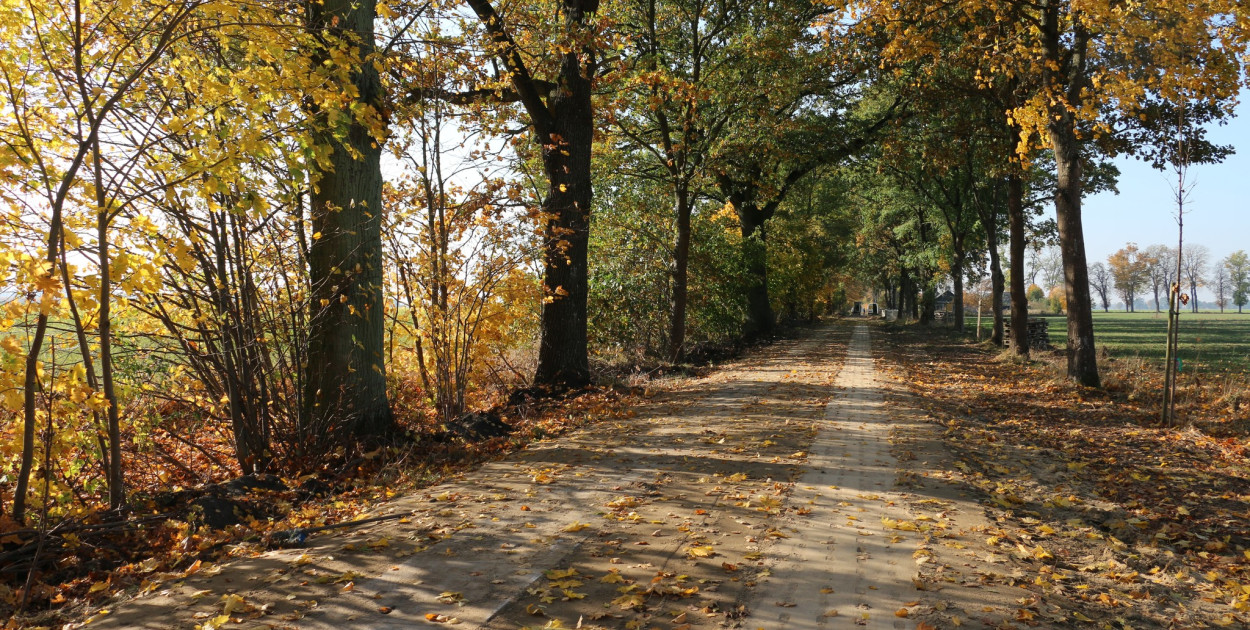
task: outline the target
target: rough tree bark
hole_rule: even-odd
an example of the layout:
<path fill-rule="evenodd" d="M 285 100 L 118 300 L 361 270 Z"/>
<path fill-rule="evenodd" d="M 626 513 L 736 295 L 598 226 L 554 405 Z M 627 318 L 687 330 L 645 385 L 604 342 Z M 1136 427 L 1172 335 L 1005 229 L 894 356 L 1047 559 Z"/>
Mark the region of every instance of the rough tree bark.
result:
<path fill-rule="evenodd" d="M 691 202 L 689 193 L 683 186 L 679 186 L 675 193 L 675 209 L 677 221 L 676 239 L 674 243 L 671 276 L 672 283 L 668 350 L 669 360 L 675 362 L 679 361 L 683 353 L 686 330 L 686 313 L 688 302 L 688 268 L 691 239 Z"/>
<path fill-rule="evenodd" d="M 1067 353 L 1068 357 L 1067 375 L 1085 386 L 1096 387 L 1100 384 L 1095 347 L 1090 293 L 1081 214 L 1082 192 L 1082 150 L 1072 109 L 1080 105 L 1086 82 L 1086 53 L 1091 36 L 1082 26 L 1075 26 L 1069 40 L 1061 31 L 1059 3 L 1054 0 L 1043 2 L 1041 23 L 1047 63 L 1043 71 L 1043 83 L 1059 93 L 1061 85 L 1064 93 L 1051 95 L 1047 130 L 1056 162 L 1057 180 L 1055 195 L 1056 216 L 1064 270 L 1068 315 Z"/>
<path fill-rule="evenodd" d="M 744 258 L 747 266 L 746 313 L 746 321 L 744 327 L 744 336 L 749 339 L 764 337 L 772 334 L 775 326 L 775 314 L 772 309 L 768 290 L 766 233 L 763 226 L 772 215 L 777 205 L 769 204 L 764 209 L 753 203 L 744 201 L 740 204 L 735 202 L 735 209 L 739 220 Z"/>
<path fill-rule="evenodd" d="M 953 312 L 954 326 L 957 331 L 963 332 L 965 323 L 965 308 L 964 301 L 965 295 L 963 274 L 966 255 L 962 236 L 954 239 L 952 258 L 952 275 L 954 295 Z"/>
<path fill-rule="evenodd" d="M 977 206 L 981 221 L 986 237 L 986 244 L 990 260 L 992 307 L 994 311 L 994 320 L 991 341 L 994 345 L 999 346 L 1003 345 L 1003 333 L 1004 329 L 1003 314 L 1003 302 L 1004 280 L 998 246 L 998 219 L 1000 215 L 997 204 L 1001 198 L 998 194 L 994 194 L 989 200 L 982 200 Z"/>
<path fill-rule="evenodd" d="M 561 54 L 558 80 L 543 102 L 539 82 L 532 77 L 516 44 L 488 0 L 465 0 L 499 49 L 499 56 L 528 115 L 536 142 L 541 146 L 543 166 L 549 184 L 542 206 L 545 217 L 544 294 L 538 364 L 534 379 L 536 385 L 559 388 L 577 387 L 590 381 L 587 342 L 588 252 L 592 192 L 590 164 L 594 125 L 590 83 L 597 64 L 593 50 L 572 48 Z M 598 0 L 562 0 L 559 5 L 565 34 L 572 39 L 582 29 L 588 15 L 598 10 Z"/>
<path fill-rule="evenodd" d="M 308 252 L 311 294 L 305 388 L 301 412 L 301 429 L 310 442 L 324 444 L 326 440 L 351 443 L 384 435 L 393 428 L 385 381 L 382 239 L 382 178 L 380 166 L 382 139 L 375 137 L 366 122 L 353 117 L 344 130 L 324 128 L 317 132 L 317 141 L 330 149 L 330 167 L 313 175 L 310 216 L 314 236 Z M 348 0 L 323 0 L 306 4 L 309 31 L 328 45 L 345 40 L 354 42 L 362 61 L 352 72 L 350 80 L 358 95 L 357 102 L 380 112 L 384 109 L 382 88 L 375 66 L 367 58 L 374 50 L 375 2 Z"/>
<path fill-rule="evenodd" d="M 1025 259 L 1025 239 L 1024 190 L 1022 178 L 1019 174 L 1013 173 L 1008 178 L 1007 204 L 1009 220 L 1009 245 L 1011 320 L 1011 333 L 1009 343 L 1012 352 L 1018 356 L 1027 359 L 1030 353 L 1027 328 L 1028 314 L 1028 300 L 1026 292 L 1024 267 Z"/>

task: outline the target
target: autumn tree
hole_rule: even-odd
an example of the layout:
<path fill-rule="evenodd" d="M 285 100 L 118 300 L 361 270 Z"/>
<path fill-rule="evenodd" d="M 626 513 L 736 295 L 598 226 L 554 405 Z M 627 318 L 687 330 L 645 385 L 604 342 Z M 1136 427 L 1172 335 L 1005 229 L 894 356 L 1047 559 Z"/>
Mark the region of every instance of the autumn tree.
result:
<path fill-rule="evenodd" d="M 552 13 L 532 16 L 518 10 L 516 15 L 501 15 L 489 0 L 465 0 L 485 32 L 502 70 L 498 82 L 511 87 L 506 95 L 489 87 L 484 90 L 519 102 L 523 106 L 534 145 L 538 146 L 546 185 L 542 201 L 545 248 L 542 284 L 545 295 L 542 308 L 538 363 L 534 379 L 536 385 L 552 387 L 576 387 L 590 381 L 587 345 L 588 249 L 592 200 L 591 154 L 595 128 L 592 89 L 603 61 L 600 50 L 602 43 L 593 16 L 599 9 L 599 0 L 560 0 Z M 518 43 L 518 31 L 524 38 L 525 47 Z"/>
<path fill-rule="evenodd" d="M 735 125 L 746 123 L 751 112 L 770 105 L 759 90 L 765 84 L 757 74 L 770 71 L 747 53 L 757 38 L 770 38 L 774 24 L 795 20 L 792 3 L 783 3 L 777 11 L 738 3 L 713 0 L 683 0 L 668 2 L 637 0 L 626 4 L 625 35 L 632 43 L 622 61 L 624 88 L 617 95 L 615 124 L 621 138 L 648 161 L 639 176 L 664 183 L 671 197 L 674 226 L 671 246 L 670 312 L 666 354 L 670 360 L 679 360 L 684 352 L 689 294 L 689 258 L 692 237 L 691 218 L 697 202 L 712 176 L 709 165 L 713 149 Z"/>
<path fill-rule="evenodd" d="M 1226 270 L 1231 288 L 1232 303 L 1238 307 L 1238 313 L 1242 313 L 1242 309 L 1250 300 L 1250 258 L 1244 250 L 1238 250 L 1224 259 L 1223 266 Z"/>
<path fill-rule="evenodd" d="M 1210 249 L 1200 244 L 1190 244 L 1185 247 L 1180 266 L 1182 279 L 1189 288 L 1190 304 L 1193 312 L 1198 312 L 1197 290 L 1199 286 L 1206 286 L 1207 281 L 1206 276 L 1207 270 L 1210 263 Z"/>
<path fill-rule="evenodd" d="M 1229 294 L 1231 285 L 1228 270 L 1222 263 L 1222 261 L 1217 261 L 1211 265 L 1210 273 L 1211 286 L 1215 296 L 1215 301 L 1222 314 L 1229 301 Z"/>
<path fill-rule="evenodd" d="M 96 271 L 88 291 L 77 294 L 93 305 L 95 344 L 87 344 L 82 318 L 75 314 L 84 372 L 90 364 L 91 379 L 76 388 L 76 403 L 91 402 L 103 423 L 99 455 L 106 470 L 109 506 L 117 508 L 126 501 L 121 457 L 122 425 L 113 369 L 113 262 L 119 255 L 110 248 L 112 222 L 124 201 L 111 174 L 109 139 L 104 137 L 124 102 L 135 97 L 137 84 L 159 66 L 206 2 L 179 2 L 162 6 L 151 15 L 107 4 L 15 5 L 0 12 L 0 39 L 25 54 L 3 56 L 0 66 L 4 87 L 0 105 L 5 111 L 0 123 L 0 164 L 4 164 L 3 194 L 6 205 L 19 209 L 24 221 L 31 219 L 40 236 L 30 239 L 12 283 L 26 299 L 9 301 L 8 309 L 23 308 L 21 319 L 31 321 L 24 344 L 6 343 L 6 350 L 23 354 L 21 383 L 12 383 L 11 392 L 22 392 L 23 443 L 12 512 L 14 520 L 23 521 L 35 447 L 34 432 L 40 417 L 51 423 L 38 401 L 41 392 L 54 392 L 57 384 L 45 381 L 44 354 L 51 318 L 70 315 L 61 306 L 75 297 L 66 249 L 80 242 L 79 233 L 94 234 Z M 92 345 L 98 346 L 97 363 L 91 363 Z"/>
<path fill-rule="evenodd" d="M 1148 261 L 1139 250 L 1135 244 L 1130 243 L 1108 257 L 1108 267 L 1114 280 L 1114 285 L 1124 300 L 1126 312 L 1133 312 L 1135 308 L 1135 302 L 1138 291 L 1148 280 Z"/>
<path fill-rule="evenodd" d="M 1160 291 L 1166 292 L 1170 287 L 1176 268 L 1174 250 L 1164 245 L 1153 245 L 1146 248 L 1141 254 L 1141 258 L 1147 267 L 1146 274 L 1152 293 L 1157 313 L 1161 311 Z"/>
<path fill-rule="evenodd" d="M 1109 311 L 1111 290 L 1114 286 L 1114 278 L 1107 266 L 1100 262 L 1095 262 L 1090 268 L 1090 281 L 1091 287 L 1098 296 L 1103 308 L 1105 312 Z"/>
<path fill-rule="evenodd" d="M 1180 6 L 1158 0 L 1151 0 L 1126 7 L 1114 2 L 1077 3 L 1060 0 L 1032 3 L 1015 0 L 945 4 L 915 0 L 897 3 L 849 3 L 868 23 L 889 33 L 894 43 L 885 50 L 890 59 L 925 60 L 950 33 L 952 23 L 968 29 L 963 50 L 978 51 L 989 41 L 996 72 L 1028 77 L 1029 92 L 1007 115 L 1021 127 L 1021 149 L 1044 145 L 1053 152 L 1056 168 L 1055 204 L 1068 307 L 1068 375 L 1084 385 L 1099 384 L 1080 203 L 1085 190 L 1084 167 L 1094 149 L 1154 155 L 1169 142 L 1173 110 L 1184 101 L 1201 122 L 1228 114 L 1241 72 L 1239 57 L 1246 43 L 1227 27 L 1239 4 L 1231 0 L 1205 0 Z M 998 32 L 1005 27 L 1014 29 L 1005 38 Z M 1206 158 L 1219 159 L 1215 151 Z"/>
<path fill-rule="evenodd" d="M 301 421 L 309 441 L 332 440 L 347 444 L 384 435 L 394 427 L 387 395 L 385 366 L 382 237 L 382 189 L 381 156 L 387 133 L 385 96 L 375 63 L 375 3 L 371 1 L 329 0 L 308 3 L 307 27 L 314 43 L 309 53 L 314 68 L 343 66 L 350 70 L 346 75 L 334 72 L 325 78 L 338 86 L 339 97 L 310 103 L 309 114 L 314 117 L 318 155 L 314 165 L 308 211 L 312 234 L 308 253 L 310 301 L 308 344 Z"/>
<path fill-rule="evenodd" d="M 934 209 L 944 230 L 942 235 L 948 260 L 949 275 L 954 285 L 954 326 L 962 331 L 964 323 L 964 280 L 970 253 L 978 244 L 973 242 L 977 231 L 979 217 L 974 204 L 974 196 L 984 174 L 975 161 L 978 157 L 974 149 L 963 143 L 953 142 L 944 142 L 925 146 L 947 146 L 959 153 L 961 159 L 949 160 L 922 154 L 913 156 L 907 165 L 893 167 L 891 171 L 902 185 L 910 187 L 923 201 Z M 919 134 L 908 134 L 913 137 Z"/>
<path fill-rule="evenodd" d="M 229 5 L 219 13 L 223 21 L 212 30 L 197 31 L 180 43 L 167 69 L 142 85 L 148 98 L 126 112 L 133 128 L 159 111 L 159 133 L 132 172 L 156 190 L 133 200 L 122 216 L 130 222 L 121 246 L 157 267 L 159 288 L 135 297 L 129 304 L 157 329 L 146 332 L 144 347 L 152 349 L 152 375 L 137 386 L 138 399 L 159 401 L 162 407 L 183 410 L 151 428 L 159 442 L 172 441 L 208 458 L 195 442 L 196 433 L 215 430 L 220 421 L 227 427 L 238 471 L 248 474 L 288 466 L 298 454 L 319 454 L 300 426 L 309 319 L 308 214 L 309 184 L 304 177 L 319 151 L 311 137 L 324 119 L 306 114 L 309 104 L 342 99 L 335 72 L 306 74 L 314 35 L 303 29 L 305 15 L 289 13 L 290 6 Z M 237 85 L 256 85 L 253 98 L 238 98 Z M 345 63 L 337 72 L 351 72 Z"/>
<path fill-rule="evenodd" d="M 386 186 L 385 238 L 394 321 L 388 353 L 398 344 L 417 388 L 442 423 L 453 422 L 475 402 L 470 396 L 482 390 L 490 369 L 489 353 L 507 341 L 499 338 L 503 330 L 515 321 L 529 322 L 526 310 L 507 298 L 508 289 L 523 284 L 526 266 L 535 254 L 533 228 L 536 213 L 522 192 L 515 161 L 507 158 L 509 144 L 494 134 L 498 119 L 506 114 L 477 107 L 496 105 L 472 98 L 417 98 L 400 109 L 392 145 L 397 171 Z M 409 85 L 419 84 L 426 93 L 450 94 L 477 77 L 479 53 L 458 35 L 433 36 L 439 21 L 448 16 L 432 9 L 429 25 L 393 46 L 415 76 L 407 77 Z M 541 295 L 527 295 L 535 306 L 541 302 Z"/>
<path fill-rule="evenodd" d="M 750 70 L 738 72 L 740 84 L 734 87 L 735 99 L 746 106 L 733 123 L 725 126 L 722 139 L 711 147 L 710 169 L 716 190 L 710 195 L 732 205 L 739 222 L 743 253 L 748 269 L 744 334 L 747 338 L 771 334 L 775 319 L 769 294 L 767 231 L 765 227 L 804 177 L 821 166 L 836 165 L 863 151 L 891 122 L 903 115 L 904 101 L 882 82 L 870 82 L 872 41 L 831 38 L 819 22 L 825 8 L 818 3 L 793 2 L 751 18 L 755 31 L 742 36 L 751 49 L 772 51 L 736 63 Z M 743 84 L 745 80 L 763 81 L 755 85 Z"/>

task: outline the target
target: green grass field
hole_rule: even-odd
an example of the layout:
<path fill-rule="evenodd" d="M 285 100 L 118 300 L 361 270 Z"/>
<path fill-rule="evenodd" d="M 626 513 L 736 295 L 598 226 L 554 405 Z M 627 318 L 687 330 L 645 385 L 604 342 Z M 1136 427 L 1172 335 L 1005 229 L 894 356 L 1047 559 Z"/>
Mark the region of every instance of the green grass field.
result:
<path fill-rule="evenodd" d="M 1238 315 L 1235 311 L 1222 313 L 1204 311 L 1196 314 L 1187 312 L 1181 314 L 1180 357 L 1185 367 L 1203 368 L 1216 371 L 1250 372 L 1250 312 Z M 1120 358 L 1137 357 L 1160 361 L 1164 358 L 1167 323 L 1167 313 L 1143 312 L 1131 313 L 1098 311 L 1094 315 L 1096 345 L 1101 353 L 1104 345 L 1112 355 Z M 1062 348 L 1066 343 L 1066 317 L 1044 317 L 1050 321 L 1049 332 L 1052 345 Z"/>

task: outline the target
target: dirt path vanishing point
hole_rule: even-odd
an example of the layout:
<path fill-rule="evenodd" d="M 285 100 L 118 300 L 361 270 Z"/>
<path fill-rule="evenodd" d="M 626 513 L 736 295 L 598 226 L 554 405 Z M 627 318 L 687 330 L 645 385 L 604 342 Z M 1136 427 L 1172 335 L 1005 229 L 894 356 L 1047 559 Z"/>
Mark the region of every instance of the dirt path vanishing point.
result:
<path fill-rule="evenodd" d="M 233 561 L 155 587 L 150 594 L 116 604 L 90 618 L 89 628 L 393 628 L 453 626 L 499 629 L 536 628 L 797 628 L 851 627 L 914 628 L 929 604 L 914 581 L 930 529 L 958 517 L 979 518 L 980 508 L 957 496 L 942 498 L 942 512 L 927 516 L 925 506 L 938 503 L 895 485 L 904 478 L 890 447 L 890 426 L 870 352 L 869 326 L 834 324 L 815 329 L 800 339 L 778 343 L 705 378 L 685 380 L 640 403 L 633 418 L 603 422 L 486 465 L 464 477 L 382 505 L 375 513 L 412 513 L 405 519 L 312 538 L 304 548 L 261 552 L 240 547 Z"/>

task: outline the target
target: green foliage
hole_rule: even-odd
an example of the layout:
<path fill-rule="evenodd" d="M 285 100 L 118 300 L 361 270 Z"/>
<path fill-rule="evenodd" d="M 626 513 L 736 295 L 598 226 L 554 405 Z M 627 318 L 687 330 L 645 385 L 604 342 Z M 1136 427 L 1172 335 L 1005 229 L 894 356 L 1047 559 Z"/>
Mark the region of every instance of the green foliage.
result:
<path fill-rule="evenodd" d="M 1239 312 L 1250 300 L 1250 258 L 1244 250 L 1239 250 L 1226 258 L 1223 264 L 1227 271 L 1232 288 L 1233 302 L 1238 308 Z"/>
<path fill-rule="evenodd" d="M 845 301 L 846 283 L 857 251 L 853 244 L 856 222 L 855 209 L 850 200 L 848 186 L 843 173 L 828 169 L 798 188 L 768 224 L 770 290 L 776 311 L 788 319 L 809 319 L 840 309 Z"/>
<path fill-rule="evenodd" d="M 591 240 L 590 263 L 589 336 L 593 354 L 610 361 L 638 361 L 661 354 L 669 315 L 671 247 L 665 226 L 669 225 L 671 198 L 661 185 L 634 179 L 599 187 L 604 205 L 612 210 L 598 213 Z M 730 342 L 740 333 L 744 317 L 743 290 L 744 267 L 736 225 L 731 216 L 710 202 L 698 205 L 692 216 L 692 244 L 690 256 L 689 327 L 687 339 L 692 344 Z"/>
<path fill-rule="evenodd" d="M 604 210 L 596 215 L 591 233 L 589 260 L 588 336 L 592 352 L 606 359 L 636 361 L 661 351 L 668 307 L 666 299 L 668 288 L 669 234 L 662 227 L 668 225 L 669 203 L 661 185 L 642 185 L 641 181 L 627 182 L 606 176 L 598 186 L 600 203 Z"/>
<path fill-rule="evenodd" d="M 713 212 L 717 207 L 709 202 L 701 205 L 692 217 L 691 279 L 688 342 L 694 344 L 705 343 L 724 344 L 732 341 L 741 335 L 745 317 L 744 300 L 746 271 L 736 221 L 724 211 Z"/>

